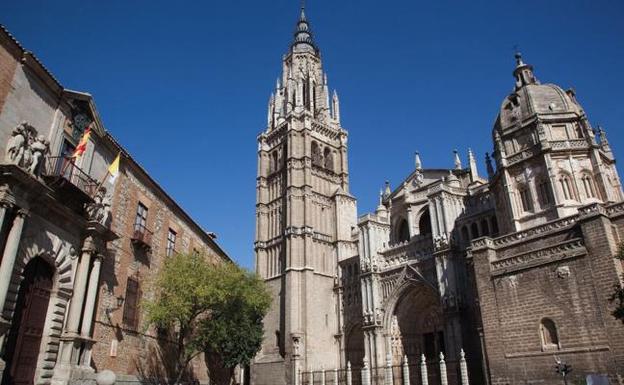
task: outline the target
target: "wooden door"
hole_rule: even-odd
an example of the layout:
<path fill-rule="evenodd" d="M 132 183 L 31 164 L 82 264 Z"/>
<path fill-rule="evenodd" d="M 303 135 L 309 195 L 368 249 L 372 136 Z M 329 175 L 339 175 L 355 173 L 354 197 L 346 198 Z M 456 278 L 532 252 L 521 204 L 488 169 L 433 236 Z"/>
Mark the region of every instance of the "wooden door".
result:
<path fill-rule="evenodd" d="M 47 312 L 52 286 L 53 271 L 41 258 L 34 258 L 26 267 L 24 274 L 24 279 L 20 288 L 16 310 L 6 352 L 7 368 L 10 362 L 9 378 L 5 377 L 2 384 L 29 385 L 33 384 Z"/>

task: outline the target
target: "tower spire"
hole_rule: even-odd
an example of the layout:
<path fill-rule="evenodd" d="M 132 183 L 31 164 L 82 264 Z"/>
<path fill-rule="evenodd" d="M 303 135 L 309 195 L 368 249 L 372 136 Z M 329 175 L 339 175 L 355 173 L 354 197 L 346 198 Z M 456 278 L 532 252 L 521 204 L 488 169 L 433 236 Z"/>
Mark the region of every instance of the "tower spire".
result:
<path fill-rule="evenodd" d="M 318 50 L 313 40 L 312 32 L 306 17 L 305 12 L 305 0 L 302 0 L 301 3 L 300 14 L 295 31 L 294 36 L 294 40 L 291 46 L 291 51 L 302 51 L 311 50 L 316 53 Z"/>

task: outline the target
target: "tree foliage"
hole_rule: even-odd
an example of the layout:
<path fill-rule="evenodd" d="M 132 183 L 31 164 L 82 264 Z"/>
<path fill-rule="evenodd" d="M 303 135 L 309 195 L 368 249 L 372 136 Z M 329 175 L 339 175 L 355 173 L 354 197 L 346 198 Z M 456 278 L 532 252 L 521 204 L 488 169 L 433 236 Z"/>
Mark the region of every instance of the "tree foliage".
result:
<path fill-rule="evenodd" d="M 624 288 L 620 283 L 614 284 L 614 291 L 610 297 L 610 301 L 615 303 L 616 307 L 611 314 L 617 319 L 618 319 L 624 323 Z M 624 261 L 624 243 L 620 244 L 618 253 L 615 257 Z M 624 281 L 624 276 L 623 274 L 621 281 Z"/>
<path fill-rule="evenodd" d="M 148 324 L 167 331 L 172 337 L 176 346 L 178 361 L 172 374 L 169 379 L 170 383 L 177 383 L 182 379 L 191 360 L 204 352 L 210 371 L 210 376 L 213 381 L 222 384 L 228 384 L 236 366 L 247 364 L 260 348 L 263 333 L 262 320 L 270 305 L 271 297 L 262 280 L 253 274 L 231 263 L 211 264 L 203 255 L 189 254 L 177 254 L 167 260 L 155 283 L 155 298 L 144 303 Z"/>

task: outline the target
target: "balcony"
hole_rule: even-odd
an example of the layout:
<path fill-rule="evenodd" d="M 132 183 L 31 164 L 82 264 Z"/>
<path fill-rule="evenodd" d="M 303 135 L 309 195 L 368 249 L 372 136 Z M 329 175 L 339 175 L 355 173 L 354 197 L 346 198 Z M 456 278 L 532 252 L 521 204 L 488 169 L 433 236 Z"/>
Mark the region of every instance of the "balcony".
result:
<path fill-rule="evenodd" d="M 91 202 L 99 183 L 88 174 L 75 164 L 74 159 L 60 156 L 50 156 L 45 159 L 45 163 L 42 172 L 42 176 L 48 186 L 55 190 L 62 199 L 69 204 L 77 207 L 75 208 L 81 211 L 85 203 Z"/>
<path fill-rule="evenodd" d="M 134 225 L 134 229 L 131 238 L 131 242 L 136 246 L 143 249 L 143 250 L 148 251 L 151 249 L 152 232 L 143 225 L 138 223 Z"/>

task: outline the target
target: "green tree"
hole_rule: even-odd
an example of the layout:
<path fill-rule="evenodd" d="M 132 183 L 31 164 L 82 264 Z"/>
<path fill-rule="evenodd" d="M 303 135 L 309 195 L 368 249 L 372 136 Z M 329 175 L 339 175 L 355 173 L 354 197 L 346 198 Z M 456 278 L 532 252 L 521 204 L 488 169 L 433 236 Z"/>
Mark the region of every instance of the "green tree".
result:
<path fill-rule="evenodd" d="M 170 384 L 180 382 L 184 377 L 190 362 L 204 352 L 209 369 L 209 375 L 212 381 L 218 384 L 229 384 L 236 366 L 247 364 L 260 348 L 263 333 L 262 320 L 271 303 L 271 297 L 263 281 L 253 274 L 231 263 L 210 264 L 205 256 L 193 254 L 177 254 L 166 261 L 155 282 L 155 298 L 144 302 L 147 316 L 147 325 L 153 325 L 170 335 L 176 351 L 176 361 L 168 375 Z"/>
<path fill-rule="evenodd" d="M 624 289 L 620 283 L 616 283 L 614 286 L 614 291 L 611 296 L 610 299 L 611 302 L 615 302 L 616 307 L 611 314 L 617 319 L 618 319 L 624 323 Z M 619 249 L 618 253 L 615 257 L 621 260 L 624 260 L 624 243 L 621 243 Z M 622 279 L 624 282 L 624 274 Z"/>

